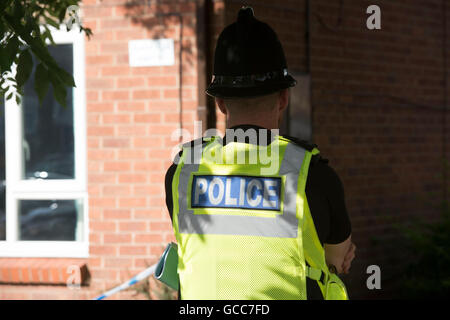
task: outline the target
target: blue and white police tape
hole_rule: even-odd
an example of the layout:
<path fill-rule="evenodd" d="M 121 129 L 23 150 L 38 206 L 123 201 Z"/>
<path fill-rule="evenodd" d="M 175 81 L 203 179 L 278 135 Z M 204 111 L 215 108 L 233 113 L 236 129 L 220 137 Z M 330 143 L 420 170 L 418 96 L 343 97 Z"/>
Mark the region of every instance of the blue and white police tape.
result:
<path fill-rule="evenodd" d="M 126 282 L 112 289 L 93 299 L 94 300 L 101 300 L 110 296 L 129 287 L 142 280 L 154 274 L 156 269 L 157 264 L 154 264 L 140 273 L 135 276 Z"/>

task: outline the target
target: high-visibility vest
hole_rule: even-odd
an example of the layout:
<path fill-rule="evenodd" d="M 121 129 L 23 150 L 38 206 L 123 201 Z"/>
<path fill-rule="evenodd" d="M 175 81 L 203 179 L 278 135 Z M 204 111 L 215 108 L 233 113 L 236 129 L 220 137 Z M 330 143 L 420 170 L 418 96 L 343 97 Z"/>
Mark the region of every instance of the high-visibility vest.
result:
<path fill-rule="evenodd" d="M 173 210 L 173 226 L 178 245 L 178 271 L 182 299 L 307 299 L 306 277 L 316 280 L 324 297 L 328 299 L 348 299 L 344 284 L 336 275 L 329 272 L 325 260 L 324 250 L 318 238 L 310 212 L 305 193 L 305 187 L 311 156 L 320 152 L 316 147 L 309 151 L 283 136 L 277 136 L 266 146 L 244 143 L 232 142 L 225 145 L 217 138 L 211 138 L 209 142 L 198 145 L 185 145 L 172 182 Z"/>

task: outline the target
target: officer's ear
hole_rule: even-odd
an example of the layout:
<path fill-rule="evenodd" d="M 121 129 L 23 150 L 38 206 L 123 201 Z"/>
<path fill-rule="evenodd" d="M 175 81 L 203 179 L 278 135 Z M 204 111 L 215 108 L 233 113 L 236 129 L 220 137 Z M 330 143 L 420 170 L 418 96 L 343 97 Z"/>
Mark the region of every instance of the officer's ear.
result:
<path fill-rule="evenodd" d="M 288 106 L 289 100 L 289 89 L 284 89 L 279 92 L 278 103 L 278 107 L 280 112 L 282 112 Z"/>
<path fill-rule="evenodd" d="M 227 110 L 225 104 L 224 99 L 216 97 L 215 100 L 221 112 L 225 115 L 227 114 Z"/>

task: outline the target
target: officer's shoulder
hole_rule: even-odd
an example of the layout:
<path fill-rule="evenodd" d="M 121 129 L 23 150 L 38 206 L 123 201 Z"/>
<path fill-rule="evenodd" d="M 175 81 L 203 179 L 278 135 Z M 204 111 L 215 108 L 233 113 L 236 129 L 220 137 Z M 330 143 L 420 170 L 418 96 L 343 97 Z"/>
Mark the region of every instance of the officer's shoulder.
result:
<path fill-rule="evenodd" d="M 318 147 L 317 144 L 315 144 L 306 140 L 302 140 L 298 138 L 287 135 L 282 135 L 281 137 L 286 139 L 295 144 L 309 151 L 312 151 L 313 149 Z"/>
<path fill-rule="evenodd" d="M 202 137 L 201 137 L 182 144 L 182 148 L 192 148 L 196 146 L 202 146 L 202 145 L 207 143 L 211 140 L 210 138 Z"/>
<path fill-rule="evenodd" d="M 201 137 L 187 142 L 182 144 L 181 147 L 181 149 L 176 157 L 176 158 L 174 161 L 174 163 L 178 163 L 178 161 L 182 154 L 183 153 L 183 149 L 188 148 L 202 147 L 203 149 L 203 145 L 206 144 L 211 141 L 211 138 L 205 137 Z"/>
<path fill-rule="evenodd" d="M 311 142 L 306 140 L 304 140 L 294 137 L 287 135 L 282 135 L 282 137 L 303 148 L 311 152 L 314 148 L 318 148 L 317 144 Z M 325 158 L 320 154 L 314 154 L 311 159 L 311 165 L 315 165 L 317 163 L 324 164 L 328 164 L 329 160 Z"/>

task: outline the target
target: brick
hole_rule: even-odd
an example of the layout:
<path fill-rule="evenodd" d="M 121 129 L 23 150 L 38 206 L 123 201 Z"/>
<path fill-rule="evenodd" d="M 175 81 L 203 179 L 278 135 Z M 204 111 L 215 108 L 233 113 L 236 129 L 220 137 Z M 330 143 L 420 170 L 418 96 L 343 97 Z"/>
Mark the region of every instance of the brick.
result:
<path fill-rule="evenodd" d="M 173 100 L 169 101 L 160 100 L 151 101 L 151 100 L 146 102 L 149 108 L 149 111 L 156 112 L 179 111 L 178 110 L 178 101 Z"/>
<path fill-rule="evenodd" d="M 89 17 L 111 17 L 113 13 L 113 9 L 111 7 L 97 6 L 87 7 L 86 10 L 85 15 Z"/>
<path fill-rule="evenodd" d="M 146 136 L 147 134 L 148 130 L 147 126 L 143 125 L 128 125 L 126 126 L 122 125 L 117 127 L 117 132 L 118 136 Z"/>
<path fill-rule="evenodd" d="M 96 185 L 88 185 L 88 191 L 89 195 L 98 197 L 101 196 L 101 191 L 100 186 Z"/>
<path fill-rule="evenodd" d="M 95 74 L 91 75 L 92 76 L 87 76 L 86 85 L 88 88 L 95 89 L 93 88 L 102 89 L 109 89 L 114 88 L 114 83 L 113 79 L 103 78 L 96 78 L 97 76 L 97 70 L 95 69 L 89 69 L 95 71 Z"/>
<path fill-rule="evenodd" d="M 131 116 L 127 114 L 103 114 L 102 116 L 102 120 L 104 124 L 126 124 L 130 123 Z"/>
<path fill-rule="evenodd" d="M 163 238 L 161 234 L 136 234 L 134 238 L 134 241 L 137 243 L 147 243 L 149 244 L 154 243 L 163 242 Z"/>
<path fill-rule="evenodd" d="M 88 102 L 87 105 L 87 112 L 113 112 L 114 110 L 114 104 L 110 102 L 104 102 L 98 103 Z"/>
<path fill-rule="evenodd" d="M 135 232 L 142 231 L 146 231 L 146 224 L 142 222 L 120 222 L 119 225 L 119 231 L 126 231 Z"/>
<path fill-rule="evenodd" d="M 133 187 L 133 190 L 135 195 L 162 195 L 164 191 L 164 186 L 153 185 L 139 186 L 137 185 Z"/>
<path fill-rule="evenodd" d="M 147 204 L 146 198 L 120 198 L 119 201 L 119 208 L 130 208 L 141 207 L 145 207 Z"/>
<path fill-rule="evenodd" d="M 114 31 L 115 35 L 115 39 L 121 41 L 126 41 L 136 39 L 140 39 L 145 38 L 145 30 L 143 29 L 130 29 L 126 30 L 120 30 Z"/>
<path fill-rule="evenodd" d="M 125 29 L 129 27 L 131 22 L 127 19 L 123 19 L 123 17 L 118 17 L 120 18 L 101 19 L 100 22 L 100 28 L 103 29 L 107 30 L 118 29 L 124 28 Z"/>
<path fill-rule="evenodd" d="M 29 283 L 31 282 L 30 269 L 29 267 L 25 265 L 25 267 L 22 267 L 21 270 L 21 279 L 23 283 Z"/>
<path fill-rule="evenodd" d="M 96 113 L 89 113 L 87 116 L 87 124 L 90 125 L 90 124 L 95 125 L 99 125 L 101 121 L 101 119 L 100 114 Z"/>
<path fill-rule="evenodd" d="M 149 134 L 158 134 L 166 136 L 170 136 L 174 131 L 178 129 L 178 126 L 176 125 L 156 124 L 153 125 L 149 127 Z"/>
<path fill-rule="evenodd" d="M 122 243 L 127 244 L 125 243 L 130 243 L 131 239 L 131 234 L 118 234 L 114 233 L 108 234 L 104 233 L 103 238 L 104 243 L 112 244 L 117 243 Z"/>
<path fill-rule="evenodd" d="M 118 172 L 121 171 L 129 171 L 131 167 L 130 163 L 129 162 L 121 161 L 113 161 L 107 162 L 105 161 L 103 165 L 104 170 L 105 172 L 110 171 Z"/>
<path fill-rule="evenodd" d="M 118 111 L 122 112 L 139 111 L 145 111 L 146 108 L 145 103 L 146 102 L 138 101 L 135 101 L 131 102 L 118 102 Z"/>
<path fill-rule="evenodd" d="M 149 228 L 150 230 L 151 231 L 172 230 L 172 226 L 170 222 L 150 222 Z"/>
<path fill-rule="evenodd" d="M 147 250 L 145 246 L 122 246 L 119 248 L 119 252 L 122 257 L 122 255 L 126 256 L 129 255 L 133 256 L 140 255 L 145 255 Z"/>
<path fill-rule="evenodd" d="M 118 79 L 117 80 L 117 87 L 120 88 L 134 88 L 145 87 L 145 79 L 142 77 L 132 77 L 126 78 L 122 77 Z"/>
<path fill-rule="evenodd" d="M 161 114 L 155 113 L 148 113 L 144 114 L 134 114 L 134 122 L 141 123 L 160 123 L 161 121 Z"/>
<path fill-rule="evenodd" d="M 126 148 L 130 146 L 130 140 L 127 138 L 106 138 L 104 139 L 103 140 L 103 145 L 104 147 L 119 148 Z"/>
<path fill-rule="evenodd" d="M 90 65 L 90 64 L 99 65 L 110 65 L 113 63 L 114 59 L 112 55 L 96 55 L 94 56 L 87 56 L 86 59 L 86 63 Z"/>
<path fill-rule="evenodd" d="M 141 162 L 135 162 L 133 166 L 133 170 L 136 171 L 144 171 L 146 172 L 151 171 L 155 171 L 159 172 L 163 170 L 164 169 L 162 164 L 158 161 L 143 161 L 145 162 L 139 161 Z"/>
<path fill-rule="evenodd" d="M 91 160 L 102 160 L 109 159 L 113 158 L 115 154 L 114 150 L 107 150 L 101 149 L 99 150 L 95 149 L 91 149 L 93 150 L 88 150 L 88 159 Z"/>
<path fill-rule="evenodd" d="M 115 183 L 116 179 L 116 178 L 115 174 L 111 173 L 89 173 L 88 178 L 88 183 Z"/>
<path fill-rule="evenodd" d="M 133 217 L 136 219 L 155 219 L 160 220 L 162 216 L 163 218 L 164 213 L 159 209 L 136 209 L 134 212 Z M 164 214 L 167 215 L 168 215 L 168 213 Z"/>
<path fill-rule="evenodd" d="M 135 99 L 159 99 L 160 97 L 160 90 L 152 90 L 148 89 L 146 90 L 134 90 L 132 94 L 132 98 Z"/>
<path fill-rule="evenodd" d="M 61 281 L 60 270 L 57 268 L 50 268 L 49 271 L 52 283 L 61 283 Z"/>
<path fill-rule="evenodd" d="M 110 136 L 114 135 L 114 127 L 110 126 L 88 126 L 87 131 L 88 135 L 91 136 Z"/>
<path fill-rule="evenodd" d="M 93 231 L 98 232 L 115 232 L 116 230 L 116 225 L 114 222 L 96 221 L 91 221 L 90 223 L 90 227 Z"/>
<path fill-rule="evenodd" d="M 177 77 L 175 76 L 152 76 L 154 77 L 149 77 L 147 80 L 147 85 L 153 87 L 151 86 L 158 87 L 172 87 L 177 86 L 178 82 L 177 81 Z"/>
<path fill-rule="evenodd" d="M 102 187 L 103 194 L 108 196 L 113 195 L 117 195 L 126 196 L 131 195 L 131 186 L 125 185 L 107 185 Z"/>
<path fill-rule="evenodd" d="M 89 201 L 89 205 L 95 207 L 104 207 L 102 208 L 111 207 L 115 207 L 115 198 L 107 197 L 90 197 Z"/>
<path fill-rule="evenodd" d="M 105 258 L 105 267 L 110 268 L 117 268 L 121 269 L 129 267 L 132 265 L 132 259 L 130 258 Z M 111 286 L 115 286 L 118 284 L 115 284 Z"/>
<path fill-rule="evenodd" d="M 118 151 L 118 159 L 122 159 L 120 160 L 127 159 L 132 159 L 141 160 L 146 158 L 146 151 L 141 149 L 121 149 L 119 150 Z"/>
<path fill-rule="evenodd" d="M 102 97 L 102 101 L 111 101 L 124 100 L 128 100 L 130 95 L 128 91 L 103 91 L 101 97 Z"/>
<path fill-rule="evenodd" d="M 166 112 L 168 113 L 164 113 L 164 123 L 178 123 L 180 120 L 180 114 L 178 113 L 172 113 Z M 184 117 L 186 115 L 183 115 L 183 119 Z"/>
<path fill-rule="evenodd" d="M 113 245 L 103 245 L 101 246 L 91 245 L 89 250 L 90 254 L 95 255 L 108 256 L 112 256 L 116 255 L 116 247 Z"/>
<path fill-rule="evenodd" d="M 154 246 L 150 247 L 150 255 L 158 257 L 159 255 L 160 257 L 164 249 L 163 247 L 158 245 L 159 246 Z"/>
<path fill-rule="evenodd" d="M 144 137 L 140 138 L 139 137 L 135 137 L 133 140 L 133 146 L 136 148 L 145 148 L 159 146 L 161 145 L 161 139 L 151 137 L 151 138 Z"/>
<path fill-rule="evenodd" d="M 117 220 L 130 219 L 131 217 L 131 210 L 123 209 L 105 209 L 103 216 L 105 220 L 114 220 L 119 219 Z"/>
<path fill-rule="evenodd" d="M 109 54 L 126 53 L 128 52 L 128 48 L 127 43 L 128 42 L 122 41 L 118 42 L 108 42 L 100 43 L 99 50 L 102 54 Z"/>
<path fill-rule="evenodd" d="M 146 175 L 140 174 L 132 174 L 124 173 L 119 175 L 119 183 L 143 183 L 147 182 L 147 178 Z"/>
<path fill-rule="evenodd" d="M 9 268 L 2 267 L 1 269 L 0 267 L 0 281 L 3 282 L 10 282 L 11 276 L 10 278 Z"/>
<path fill-rule="evenodd" d="M 131 75 L 135 76 L 136 75 L 148 76 L 149 75 L 157 75 L 162 74 L 162 67 L 155 67 L 151 66 L 153 67 L 133 67 L 131 70 Z"/>

